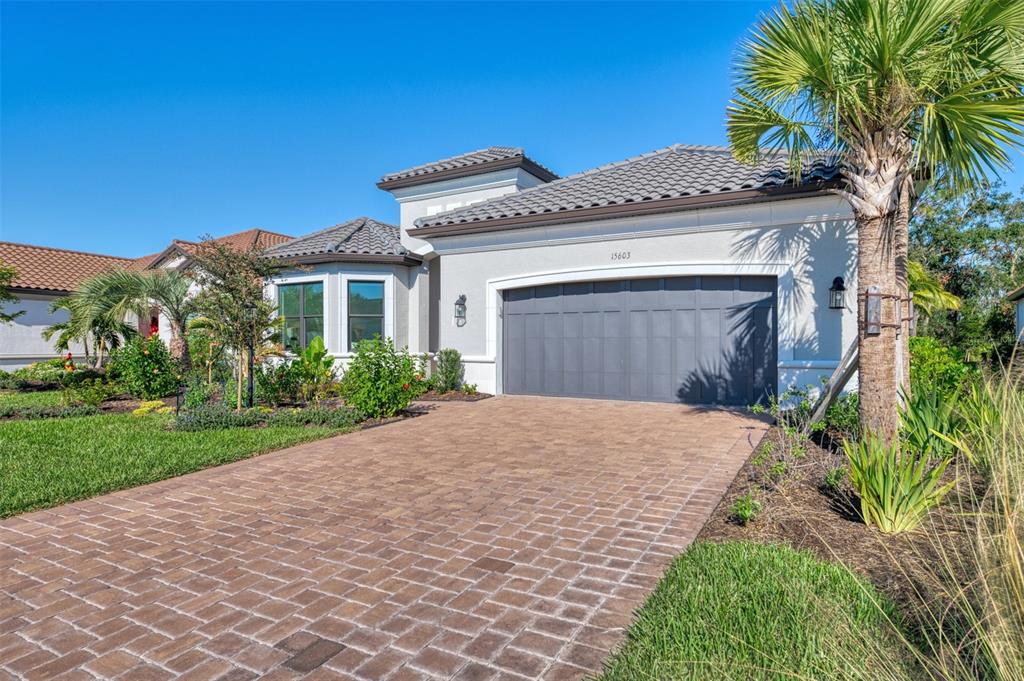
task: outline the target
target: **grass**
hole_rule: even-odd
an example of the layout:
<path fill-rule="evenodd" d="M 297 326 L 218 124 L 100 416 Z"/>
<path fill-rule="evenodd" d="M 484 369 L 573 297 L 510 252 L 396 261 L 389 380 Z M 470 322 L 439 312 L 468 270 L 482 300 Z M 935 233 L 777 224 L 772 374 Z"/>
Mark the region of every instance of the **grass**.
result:
<path fill-rule="evenodd" d="M 677 557 L 630 627 L 625 645 L 607 661 L 603 681 L 646 679 L 813 679 L 819 678 L 874 679 L 873 661 L 883 655 L 887 661 L 908 659 L 891 633 L 894 609 L 874 588 L 841 566 L 819 560 L 807 552 L 782 546 L 739 542 L 722 543 L 698 542 Z"/>
<path fill-rule="evenodd" d="M 129 414 L 105 414 L 78 418 L 0 422 L 0 518 L 156 481 L 300 443 L 346 432 L 339 429 L 297 426 L 256 428 L 241 428 L 196 432 L 177 432 L 166 429 L 171 417 L 153 415 L 140 418 Z"/>
<path fill-rule="evenodd" d="M 12 392 L 0 391 L 0 407 L 24 407 L 47 406 L 62 405 L 62 391 L 58 390 L 51 391 L 21 392 Z"/>

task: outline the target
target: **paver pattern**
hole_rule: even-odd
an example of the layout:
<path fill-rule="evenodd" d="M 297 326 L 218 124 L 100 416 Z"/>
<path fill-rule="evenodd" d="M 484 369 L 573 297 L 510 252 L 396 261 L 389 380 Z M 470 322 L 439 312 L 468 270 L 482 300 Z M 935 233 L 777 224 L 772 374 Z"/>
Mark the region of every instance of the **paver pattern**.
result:
<path fill-rule="evenodd" d="M 674 405 L 503 396 L 476 403 L 444 403 L 425 416 L 287 450 L 154 484 L 0 521 L 0 677 L 39 679 L 113 678 L 140 679 L 353 678 L 574 679 L 597 670 L 671 558 L 692 540 L 767 426 L 735 412 L 697 410 Z"/>

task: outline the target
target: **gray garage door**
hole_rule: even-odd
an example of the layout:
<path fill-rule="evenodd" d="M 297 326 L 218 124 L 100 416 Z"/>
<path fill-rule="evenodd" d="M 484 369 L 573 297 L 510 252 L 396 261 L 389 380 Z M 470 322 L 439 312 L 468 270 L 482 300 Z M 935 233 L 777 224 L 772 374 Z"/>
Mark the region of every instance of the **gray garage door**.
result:
<path fill-rule="evenodd" d="M 503 392 L 511 393 L 711 404 L 745 405 L 762 400 L 777 384 L 775 277 L 706 276 L 560 284 L 505 291 L 502 312 Z"/>

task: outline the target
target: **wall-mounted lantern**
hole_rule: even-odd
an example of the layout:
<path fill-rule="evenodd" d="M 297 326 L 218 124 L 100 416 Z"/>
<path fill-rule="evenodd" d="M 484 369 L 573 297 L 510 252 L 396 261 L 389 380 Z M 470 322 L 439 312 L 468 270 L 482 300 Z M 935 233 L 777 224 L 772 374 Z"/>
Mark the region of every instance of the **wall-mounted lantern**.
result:
<path fill-rule="evenodd" d="M 880 335 L 882 326 L 882 298 L 881 291 L 878 286 L 871 286 L 866 289 L 865 298 L 864 334 L 869 335 Z"/>
<path fill-rule="evenodd" d="M 457 298 L 455 305 L 454 317 L 457 322 L 464 322 L 466 319 L 466 297 L 464 293 Z"/>
<path fill-rule="evenodd" d="M 838 276 L 834 278 L 832 285 L 829 290 L 829 308 L 834 309 L 845 309 L 845 286 L 843 277 Z"/>

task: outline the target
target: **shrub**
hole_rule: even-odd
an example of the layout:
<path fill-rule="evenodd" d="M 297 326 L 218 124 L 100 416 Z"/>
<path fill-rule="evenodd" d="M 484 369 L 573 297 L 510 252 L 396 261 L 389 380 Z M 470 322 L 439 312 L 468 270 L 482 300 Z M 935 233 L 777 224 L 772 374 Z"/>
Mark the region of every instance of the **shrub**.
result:
<path fill-rule="evenodd" d="M 77 369 L 71 372 L 64 372 L 60 378 L 60 382 L 62 386 L 67 387 L 77 386 L 84 381 L 99 380 L 105 380 L 105 372 L 91 368 L 85 368 L 83 369 Z"/>
<path fill-rule="evenodd" d="M 300 373 L 297 364 L 289 360 L 285 360 L 272 364 L 262 365 L 255 372 L 257 399 L 262 402 L 275 406 L 298 401 L 302 386 Z"/>
<path fill-rule="evenodd" d="M 153 413 L 158 413 L 163 414 L 170 413 L 173 409 L 160 400 L 142 401 L 139 407 L 132 411 L 132 414 L 136 416 L 141 416 Z"/>
<path fill-rule="evenodd" d="M 0 371 L 0 390 L 22 390 L 26 388 L 29 383 L 24 379 L 19 377 L 13 373 L 4 371 Z"/>
<path fill-rule="evenodd" d="M 739 498 L 730 506 L 730 518 L 738 524 L 745 526 L 755 518 L 761 509 L 761 502 L 754 497 L 753 493 L 749 492 Z"/>
<path fill-rule="evenodd" d="M 0 406 L 0 418 L 29 419 L 64 418 L 93 415 L 101 412 L 97 406 L 85 404 L 65 406 L 53 406 L 55 405 L 22 407 L 12 406 Z"/>
<path fill-rule="evenodd" d="M 911 358 L 910 370 L 913 393 L 921 390 L 929 392 L 939 391 L 946 395 L 952 395 L 958 393 L 967 381 L 975 376 L 975 370 L 964 362 L 963 353 L 958 349 L 945 345 L 936 339 L 928 336 L 916 336 L 909 339 Z"/>
<path fill-rule="evenodd" d="M 901 455 L 898 441 L 890 445 L 870 434 L 858 443 L 843 442 L 848 464 L 851 485 L 860 498 L 861 515 L 866 524 L 876 526 L 882 533 L 891 534 L 912 530 L 922 521 L 928 510 L 940 503 L 955 483 L 941 484 L 941 479 L 949 461 L 945 459 L 932 467 L 928 455 L 917 456 Z"/>
<path fill-rule="evenodd" d="M 824 422 L 827 428 L 833 431 L 845 439 L 856 440 L 860 439 L 859 406 L 859 394 L 855 392 L 842 394 L 827 410 L 824 417 Z"/>
<path fill-rule="evenodd" d="M 209 403 L 213 401 L 217 394 L 217 385 L 208 382 L 204 376 L 198 373 L 193 373 L 186 381 L 184 401 L 183 405 L 185 409 L 194 409 Z"/>
<path fill-rule="evenodd" d="M 266 421 L 268 425 L 279 426 L 303 426 L 310 425 L 337 428 L 350 428 L 356 425 L 361 420 L 358 413 L 354 409 L 344 408 L 331 409 L 320 407 L 312 407 L 310 408 L 280 410 L 269 415 Z"/>
<path fill-rule="evenodd" d="M 64 360 L 59 358 L 49 360 L 41 361 L 19 369 L 14 371 L 14 376 L 26 381 L 35 381 L 46 383 L 58 384 L 66 372 L 64 365 Z"/>
<path fill-rule="evenodd" d="M 927 391 L 922 389 L 915 391 L 905 407 L 900 409 L 901 437 L 908 451 L 920 456 L 933 456 L 946 459 L 954 454 L 954 448 L 950 438 L 955 438 L 960 428 L 961 420 L 954 408 L 954 403 L 940 391 Z"/>
<path fill-rule="evenodd" d="M 464 373 L 464 369 L 461 358 L 461 353 L 455 349 L 441 349 L 437 354 L 437 372 L 435 378 L 435 387 L 438 392 L 445 393 L 459 389 L 462 384 Z"/>
<path fill-rule="evenodd" d="M 166 346 L 157 335 L 148 338 L 136 337 L 113 355 L 112 364 L 131 395 L 148 400 L 174 394 L 178 384 L 177 367 Z"/>
<path fill-rule="evenodd" d="M 117 385 L 105 383 L 101 378 L 92 378 L 74 382 L 64 388 L 62 397 L 65 405 L 84 404 L 94 406 L 98 406 L 116 394 L 118 390 Z"/>
<path fill-rule="evenodd" d="M 342 380 L 342 393 L 348 403 L 370 418 L 380 418 L 393 416 L 406 407 L 414 396 L 415 367 L 412 357 L 405 351 L 397 351 L 390 339 L 361 340 L 356 346 L 355 354 Z"/>
<path fill-rule="evenodd" d="M 327 396 L 336 384 L 336 375 L 333 367 L 335 358 L 328 354 L 322 337 L 316 336 L 300 354 L 297 363 L 301 389 L 305 401 L 318 403 Z"/>
<path fill-rule="evenodd" d="M 246 409 L 237 412 L 222 404 L 207 404 L 194 409 L 190 409 L 179 412 L 173 425 L 176 430 L 189 432 L 240 427 L 249 427 L 258 425 L 264 422 L 265 414 L 255 409 Z"/>
<path fill-rule="evenodd" d="M 478 392 L 478 388 L 476 384 L 463 384 L 462 391 L 467 395 L 476 395 Z"/>
<path fill-rule="evenodd" d="M 894 606 L 873 587 L 841 565 L 816 559 L 811 553 L 783 546 L 740 542 L 716 543 L 696 542 L 675 559 L 628 629 L 625 642 L 605 664 L 603 681 L 630 681 L 640 679 L 816 679 L 875 680 L 879 660 L 904 656 L 897 643 L 891 640 L 889 621 L 898 619 Z"/>
<path fill-rule="evenodd" d="M 834 496 L 840 495 L 843 491 L 843 484 L 847 475 L 847 467 L 839 466 L 830 469 L 826 472 L 823 478 L 823 487 L 829 493 Z"/>

